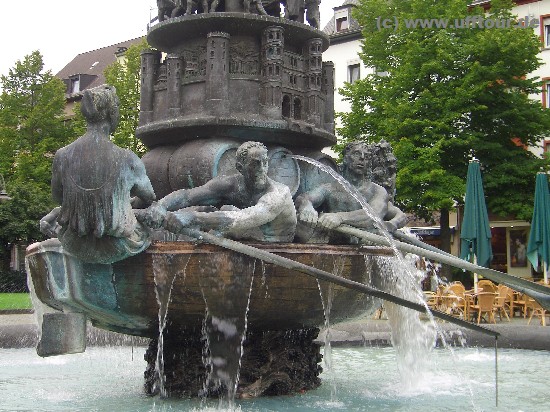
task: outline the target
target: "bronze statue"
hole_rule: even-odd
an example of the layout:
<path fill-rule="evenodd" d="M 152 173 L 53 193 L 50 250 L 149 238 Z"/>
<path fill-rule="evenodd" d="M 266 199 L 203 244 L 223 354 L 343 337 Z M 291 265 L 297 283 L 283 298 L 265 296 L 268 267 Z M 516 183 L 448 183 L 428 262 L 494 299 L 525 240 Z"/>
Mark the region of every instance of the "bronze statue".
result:
<path fill-rule="evenodd" d="M 388 142 L 382 139 L 381 141 L 373 145 L 373 155 L 372 176 L 372 180 L 386 189 L 393 202 L 393 200 L 395 193 L 395 184 L 397 168 L 397 160 L 393 153 L 391 146 Z"/>
<path fill-rule="evenodd" d="M 299 220 L 307 226 L 327 230 L 334 229 L 342 224 L 346 224 L 371 231 L 376 229 L 374 220 L 367 215 L 360 204 L 337 182 L 322 185 L 297 197 L 295 202 Z M 341 169 L 342 176 L 356 188 L 363 196 L 370 206 L 377 220 L 384 221 L 387 230 L 393 231 L 404 225 L 403 213 L 390 203 L 390 197 L 385 189 L 371 180 L 369 176 L 372 165 L 372 147 L 363 142 L 354 142 L 347 145 L 344 151 L 344 157 Z M 331 243 L 354 243 L 353 239 L 334 234 L 329 235 Z M 301 224 L 297 233 L 297 238 L 303 242 L 312 234 Z"/>
<path fill-rule="evenodd" d="M 101 263 L 111 263 L 141 252 L 149 245 L 149 230 L 137 222 L 131 206 L 131 196 L 137 196 L 146 206 L 155 200 L 155 194 L 141 160 L 130 150 L 120 148 L 110 141 L 109 136 L 115 129 L 119 120 L 118 98 L 114 87 L 106 85 L 84 91 L 81 107 L 82 113 L 87 121 L 87 130 L 85 134 L 69 145 L 57 151 L 53 160 L 52 194 L 55 201 L 61 204 L 41 220 L 41 230 L 50 236 L 57 235 L 65 251 L 86 262 Z"/>
<path fill-rule="evenodd" d="M 167 18 L 166 17 L 170 18 L 171 17 L 173 12 L 177 7 L 177 3 L 171 0 L 157 0 L 158 18 L 159 23 L 163 21 Z M 177 0 L 178 2 L 182 0 Z"/>
<path fill-rule="evenodd" d="M 202 9 L 202 13 L 209 13 L 217 11 L 218 6 L 219 4 L 219 0 L 201 0 Z M 199 5 L 199 0 L 186 0 L 186 8 L 185 15 L 189 15 L 195 12 L 200 12 Z"/>
<path fill-rule="evenodd" d="M 321 2 L 320 0 L 305 0 L 306 18 L 307 22 L 314 28 L 320 29 L 320 15 L 319 6 Z"/>
<path fill-rule="evenodd" d="M 258 13 L 262 15 L 268 15 L 268 14 L 264 8 L 263 3 L 262 5 L 262 0 L 243 0 L 243 4 L 244 12 L 246 13 L 250 13 L 250 7 L 251 5 L 255 5 Z"/>
<path fill-rule="evenodd" d="M 289 20 L 296 21 L 303 23 L 304 21 L 304 15 L 305 5 L 304 0 L 285 0 L 285 18 Z"/>
<path fill-rule="evenodd" d="M 269 178 L 267 174 L 268 168 L 267 149 L 262 143 L 248 141 L 242 144 L 237 150 L 237 158 L 236 167 L 239 173 L 227 176 L 218 176 L 201 186 L 191 189 L 181 189 L 168 195 L 147 209 L 139 219 L 155 228 L 163 224 L 170 232 L 179 233 L 184 227 L 193 226 L 208 229 L 217 229 L 232 238 L 271 242 L 293 242 L 296 225 L 296 214 L 290 191 L 288 187 Z M 207 212 L 185 209 L 191 206 L 209 206 L 218 207 L 217 211 Z"/>

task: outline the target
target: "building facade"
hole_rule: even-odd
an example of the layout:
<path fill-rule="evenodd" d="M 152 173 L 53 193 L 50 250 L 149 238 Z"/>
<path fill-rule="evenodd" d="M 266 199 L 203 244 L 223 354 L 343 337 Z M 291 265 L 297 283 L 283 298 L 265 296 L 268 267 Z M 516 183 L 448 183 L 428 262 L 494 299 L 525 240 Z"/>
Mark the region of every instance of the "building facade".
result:
<path fill-rule="evenodd" d="M 352 82 L 373 73 L 373 68 L 365 67 L 359 56 L 361 49 L 361 27 L 352 16 L 352 9 L 359 4 L 359 0 L 345 0 L 340 6 L 334 7 L 334 15 L 323 29 L 330 37 L 330 46 L 323 56 L 324 60 L 334 62 L 335 103 L 334 101 L 335 112 L 346 112 L 351 110 L 350 104 L 342 99 L 338 91 L 347 82 Z M 493 215 L 489 212 L 492 236 L 493 259 L 492 268 L 522 277 L 533 277 L 534 270 L 525 256 L 530 223 L 525 221 L 516 220 L 512 217 L 503 218 Z M 541 38 L 541 50 L 539 56 L 543 63 L 532 75 L 541 79 L 543 83 L 541 92 L 530 97 L 541 102 L 544 107 L 550 108 L 550 0 L 515 0 L 514 12 L 518 17 L 530 21 L 537 19 L 539 23 L 533 30 Z M 420 227 L 422 223 L 417 220 L 408 225 L 428 243 L 439 246 L 439 226 Z M 460 244 L 460 230 L 461 214 L 459 210 L 449 216 L 452 235 L 451 248 L 453 254 L 458 255 Z M 530 149 L 540 156 L 545 152 L 550 152 L 550 136 L 540 142 L 540 146 Z M 478 5 L 488 9 L 490 5 L 490 0 L 474 0 L 471 5 Z M 340 123 L 336 118 L 336 128 Z"/>

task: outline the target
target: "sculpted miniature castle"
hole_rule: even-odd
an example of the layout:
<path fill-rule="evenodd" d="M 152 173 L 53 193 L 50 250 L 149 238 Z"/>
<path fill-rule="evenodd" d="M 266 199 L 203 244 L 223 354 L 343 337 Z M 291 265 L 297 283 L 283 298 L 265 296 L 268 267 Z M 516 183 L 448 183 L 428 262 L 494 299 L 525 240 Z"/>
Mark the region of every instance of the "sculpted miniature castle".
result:
<path fill-rule="evenodd" d="M 151 149 L 143 159 L 157 195 L 161 196 L 177 189 L 194 187 L 221 173 L 234 172 L 232 159 L 239 144 L 250 139 L 262 142 L 271 150 L 270 162 L 280 161 L 272 171 L 284 169 L 290 174 L 284 183 L 298 187 L 300 180 L 307 181 L 296 161 L 284 154 L 303 154 L 318 159 L 325 158 L 319 150 L 336 143 L 334 132 L 334 64 L 322 61 L 322 54 L 329 44 L 328 36 L 314 27 L 296 21 L 260 14 L 236 12 L 213 12 L 167 18 L 149 30 L 148 41 L 155 49 L 142 53 L 142 72 L 140 124 L 135 134 Z M 326 160 L 332 167 L 333 161 Z"/>

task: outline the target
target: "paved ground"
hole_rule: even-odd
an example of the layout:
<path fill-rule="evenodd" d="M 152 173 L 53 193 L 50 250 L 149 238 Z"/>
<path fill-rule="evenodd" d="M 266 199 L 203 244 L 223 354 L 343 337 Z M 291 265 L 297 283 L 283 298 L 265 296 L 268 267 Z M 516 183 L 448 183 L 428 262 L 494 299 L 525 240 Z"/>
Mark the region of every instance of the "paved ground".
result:
<path fill-rule="evenodd" d="M 502 348 L 510 348 L 540 350 L 550 350 L 550 326 L 541 326 L 539 320 L 533 319 L 528 326 L 527 319 L 519 318 L 514 318 L 510 321 L 499 321 L 494 325 L 480 325 L 499 333 L 498 346 Z M 347 322 L 331 326 L 331 346 L 360 345 L 391 345 L 391 329 L 388 320 L 365 319 Z M 469 346 L 495 347 L 495 337 L 477 332 L 463 329 L 449 323 L 437 321 L 437 326 L 444 332 L 445 340 L 454 345 L 460 345 L 462 340 Z M 324 339 L 322 334 L 319 339 Z"/>
<path fill-rule="evenodd" d="M 550 350 L 550 326 L 541 326 L 538 319 L 533 319 L 530 325 L 527 325 L 527 320 L 522 318 L 514 318 L 511 322 L 498 320 L 496 325 L 482 325 L 502 334 L 498 339 L 498 346 L 502 348 L 512 348 L 542 350 Z M 331 342 L 332 346 L 357 345 L 382 346 L 391 344 L 391 333 L 390 326 L 387 320 L 360 319 L 331 326 Z M 24 313 L 17 313 L 13 314 L 0 313 L 0 348 L 11 348 L 32 347 L 36 345 L 37 341 L 38 330 L 34 314 Z M 446 340 L 457 345 L 463 336 L 468 346 L 486 346 L 493 347 L 495 343 L 494 337 L 467 330 L 462 330 L 455 326 L 445 322 L 436 322 L 445 333 Z M 119 344 L 146 344 L 146 339 L 131 338 L 125 335 L 107 332 L 92 327 L 88 328 L 88 345 Z M 319 337 L 320 342 L 324 340 L 324 332 Z"/>

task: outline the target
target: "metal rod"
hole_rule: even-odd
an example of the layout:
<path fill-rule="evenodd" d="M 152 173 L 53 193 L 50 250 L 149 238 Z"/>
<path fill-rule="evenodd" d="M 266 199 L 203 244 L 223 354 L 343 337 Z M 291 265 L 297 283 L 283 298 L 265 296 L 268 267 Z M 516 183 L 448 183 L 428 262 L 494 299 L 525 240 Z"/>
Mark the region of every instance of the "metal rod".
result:
<path fill-rule="evenodd" d="M 499 333 L 436 310 L 428 310 L 426 306 L 393 295 L 368 286 L 295 261 L 239 242 L 222 237 L 217 236 L 194 229 L 184 229 L 182 232 L 187 235 L 234 251 L 240 253 L 280 266 L 303 273 L 316 278 L 322 280 L 358 291 L 411 309 L 423 313 L 432 313 L 433 316 L 465 328 L 493 336 L 498 336 Z"/>
<path fill-rule="evenodd" d="M 341 225 L 333 230 L 360 238 L 377 244 L 391 247 L 393 245 L 399 250 L 421 256 L 462 269 L 478 273 L 495 282 L 504 284 L 519 292 L 524 293 L 533 298 L 547 310 L 550 310 L 550 288 L 515 276 L 480 266 L 474 264 L 439 250 L 436 252 L 424 246 L 421 247 L 395 240 L 390 244 L 389 240 L 382 236 L 345 225 Z M 417 241 L 416 244 L 423 242 Z"/>
<path fill-rule="evenodd" d="M 496 397 L 495 399 L 496 403 L 496 407 L 498 407 L 498 338 L 499 337 L 495 336 L 495 393 Z"/>

